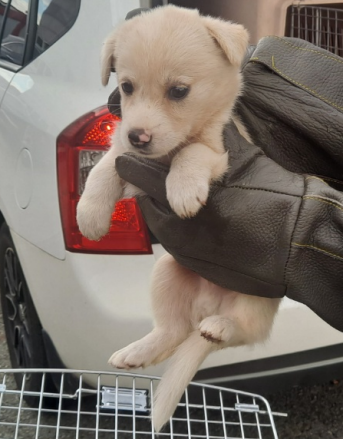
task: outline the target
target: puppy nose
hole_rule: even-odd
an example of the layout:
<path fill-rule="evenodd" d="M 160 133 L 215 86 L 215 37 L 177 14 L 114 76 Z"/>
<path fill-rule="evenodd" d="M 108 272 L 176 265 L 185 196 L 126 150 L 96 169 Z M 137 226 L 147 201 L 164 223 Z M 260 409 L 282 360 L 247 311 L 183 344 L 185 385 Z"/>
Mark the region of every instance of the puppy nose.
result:
<path fill-rule="evenodd" d="M 130 142 L 134 147 L 139 148 L 143 148 L 147 146 L 150 142 L 152 137 L 150 133 L 146 130 L 142 129 L 133 129 L 128 132 L 128 137 Z"/>

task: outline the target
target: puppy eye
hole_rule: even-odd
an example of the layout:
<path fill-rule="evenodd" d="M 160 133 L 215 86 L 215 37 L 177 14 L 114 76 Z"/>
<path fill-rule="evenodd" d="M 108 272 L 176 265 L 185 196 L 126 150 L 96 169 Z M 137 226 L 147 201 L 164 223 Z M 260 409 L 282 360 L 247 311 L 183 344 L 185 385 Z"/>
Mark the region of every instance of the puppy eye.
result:
<path fill-rule="evenodd" d="M 132 83 L 128 82 L 125 82 L 121 84 L 122 89 L 123 91 L 126 95 L 130 95 L 132 94 L 134 89 Z"/>
<path fill-rule="evenodd" d="M 189 87 L 183 86 L 173 86 L 175 87 L 171 87 L 168 92 L 169 98 L 173 100 L 180 100 L 186 97 L 189 92 Z"/>

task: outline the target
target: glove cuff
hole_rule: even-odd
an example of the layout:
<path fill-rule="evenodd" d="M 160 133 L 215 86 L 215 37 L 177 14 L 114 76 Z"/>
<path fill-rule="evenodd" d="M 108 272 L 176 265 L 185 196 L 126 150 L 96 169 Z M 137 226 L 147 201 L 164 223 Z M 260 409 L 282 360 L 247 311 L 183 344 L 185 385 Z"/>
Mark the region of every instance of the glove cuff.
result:
<path fill-rule="evenodd" d="M 213 264 L 210 264 L 204 260 L 187 257 L 170 249 L 166 248 L 169 253 L 173 255 L 174 259 L 181 265 L 189 267 L 203 278 L 224 288 L 236 291 L 244 292 L 246 294 L 271 298 L 283 298 L 286 292 L 286 286 L 283 284 L 278 284 L 265 281 L 240 272 L 235 271 L 229 268 Z M 225 275 L 223 277 L 223 270 L 225 271 Z"/>
<path fill-rule="evenodd" d="M 292 238 L 290 255 L 286 267 L 287 296 L 305 304 L 336 329 L 343 331 L 343 194 L 331 188 L 323 181 L 315 177 L 308 176 L 305 181 L 305 192 Z"/>

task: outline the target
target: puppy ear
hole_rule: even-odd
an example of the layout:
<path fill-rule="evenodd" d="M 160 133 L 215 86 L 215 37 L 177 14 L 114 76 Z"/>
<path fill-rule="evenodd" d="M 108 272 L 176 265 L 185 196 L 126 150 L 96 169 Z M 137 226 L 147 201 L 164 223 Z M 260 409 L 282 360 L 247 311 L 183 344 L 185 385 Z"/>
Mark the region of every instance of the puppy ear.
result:
<path fill-rule="evenodd" d="M 102 49 L 101 56 L 101 77 L 102 83 L 105 87 L 108 83 L 111 72 L 115 72 L 115 59 L 114 54 L 116 43 L 116 32 L 113 32 L 105 41 Z"/>
<path fill-rule="evenodd" d="M 249 38 L 249 33 L 242 25 L 236 24 L 229 21 L 223 21 L 223 20 L 210 17 L 202 17 L 203 22 L 209 33 L 223 51 L 233 66 L 239 67 L 242 62 L 248 46 Z"/>

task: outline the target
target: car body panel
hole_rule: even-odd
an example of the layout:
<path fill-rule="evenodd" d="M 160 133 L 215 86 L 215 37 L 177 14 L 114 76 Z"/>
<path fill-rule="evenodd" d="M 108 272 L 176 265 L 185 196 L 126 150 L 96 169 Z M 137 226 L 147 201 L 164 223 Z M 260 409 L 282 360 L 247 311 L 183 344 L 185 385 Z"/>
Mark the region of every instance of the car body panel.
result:
<path fill-rule="evenodd" d="M 60 261 L 11 232 L 42 324 L 49 335 L 63 362 L 67 367 L 97 370 L 110 370 L 107 361 L 113 351 L 121 348 L 147 334 L 152 328 L 153 322 L 149 294 L 149 275 L 157 258 L 161 257 L 164 251 L 159 244 L 153 245 L 154 254 L 137 256 L 93 255 L 66 252 L 66 260 Z M 288 299 L 284 299 L 277 317 L 270 339 L 263 344 L 223 350 L 212 354 L 206 359 L 201 368 L 207 368 L 260 359 L 322 347 L 328 344 L 343 343 L 343 334 L 329 326 L 305 306 Z M 164 368 L 164 364 L 148 368 L 145 373 L 160 375 Z M 38 276 L 42 272 L 48 273 L 48 276 Z"/>
<path fill-rule="evenodd" d="M 23 237 L 43 250 L 60 259 L 65 259 L 65 250 L 60 217 L 57 186 L 56 159 L 56 139 L 60 132 L 76 119 L 100 106 L 105 105 L 109 94 L 117 86 L 114 76 L 106 89 L 101 85 L 100 74 L 100 53 L 103 40 L 112 28 L 111 14 L 100 13 L 99 8 L 90 2 L 83 2 L 76 23 L 68 32 L 49 49 L 15 75 L 9 85 L 1 106 L 0 121 L 0 142 L 3 146 L 0 151 L 0 162 L 7 163 L 0 174 L 0 188 L 8 188 L 0 191 L 1 209 L 10 227 Z M 16 181 L 22 177 L 18 173 L 22 148 L 28 149 L 32 159 L 32 181 L 26 182 L 32 185 L 30 202 L 24 210 L 18 205 L 16 194 Z M 86 25 L 97 16 L 97 33 L 89 32 Z M 107 0 L 107 11 L 110 6 Z"/>

